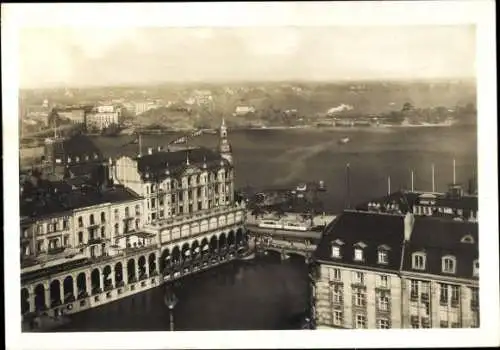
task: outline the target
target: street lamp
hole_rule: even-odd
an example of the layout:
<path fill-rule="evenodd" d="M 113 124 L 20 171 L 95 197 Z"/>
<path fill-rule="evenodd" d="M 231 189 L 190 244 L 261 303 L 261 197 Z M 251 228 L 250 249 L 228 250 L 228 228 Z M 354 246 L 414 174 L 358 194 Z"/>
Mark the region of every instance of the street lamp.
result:
<path fill-rule="evenodd" d="M 170 331 L 174 331 L 174 309 L 178 301 L 178 299 L 174 293 L 172 286 L 168 286 L 166 290 L 164 299 L 165 305 L 169 308 L 170 324 Z"/>

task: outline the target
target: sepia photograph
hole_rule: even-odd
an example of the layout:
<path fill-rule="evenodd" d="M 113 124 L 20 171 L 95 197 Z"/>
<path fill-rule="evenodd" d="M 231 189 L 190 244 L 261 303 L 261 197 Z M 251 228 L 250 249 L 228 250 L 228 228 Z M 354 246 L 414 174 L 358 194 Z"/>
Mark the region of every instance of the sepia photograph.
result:
<path fill-rule="evenodd" d="M 422 2 L 424 12 L 413 2 L 329 3 L 211 4 L 221 20 L 207 23 L 204 4 L 148 4 L 142 9 L 131 4 L 80 4 L 80 20 L 71 4 L 6 5 L 1 20 L 15 36 L 4 39 L 16 52 L 8 69 L 11 89 L 2 89 L 14 110 L 3 108 L 4 140 L 10 159 L 4 152 L 4 213 L 9 223 L 5 238 L 5 265 L 12 291 L 6 292 L 6 305 L 14 303 L 9 325 L 17 334 L 8 348 L 124 348 L 122 334 L 139 336 L 129 347 L 227 347 L 233 334 L 243 334 L 254 347 L 308 346 L 278 341 L 284 337 L 318 338 L 310 346 L 352 346 L 367 333 L 336 333 L 340 330 L 376 330 L 377 339 L 388 341 L 387 330 L 405 330 L 394 343 L 408 348 L 432 330 L 451 333 L 434 333 L 427 341 L 444 336 L 478 342 L 498 341 L 498 278 L 498 245 L 496 126 L 495 73 L 485 71 L 495 59 L 483 61 L 478 49 L 482 41 L 477 16 L 495 8 L 490 2 Z M 379 5 L 381 20 L 314 21 L 313 11 L 359 14 L 367 19 Z M 395 11 L 423 14 L 442 3 L 442 22 L 413 22 L 409 13 L 391 24 Z M 207 340 L 195 343 L 169 343 L 169 337 L 193 337 L 196 331 Z M 455 5 L 478 9 L 473 20 L 463 20 L 467 11 L 445 12 Z M 185 25 L 176 15 L 142 14 L 180 9 Z M 135 13 L 144 20 L 136 25 L 125 18 Z M 120 25 L 103 24 L 103 18 L 120 18 Z M 148 334 L 161 340 L 163 345 L 148 345 Z M 91 342 L 89 336 L 110 337 L 106 342 Z M 293 23 L 278 19 L 302 16 Z M 52 336 L 38 345 L 37 336 Z M 236 348 L 249 346 L 241 341 L 231 345 Z M 28 337 L 31 346 L 18 343 Z M 55 340 L 66 336 L 66 345 Z M 251 17 L 267 19 L 259 23 Z"/>

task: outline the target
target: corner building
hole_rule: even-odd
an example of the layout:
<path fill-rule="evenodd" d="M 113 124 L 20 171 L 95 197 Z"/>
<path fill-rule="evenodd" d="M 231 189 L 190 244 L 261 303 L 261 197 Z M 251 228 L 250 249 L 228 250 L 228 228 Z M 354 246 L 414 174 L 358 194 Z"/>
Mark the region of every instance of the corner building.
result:
<path fill-rule="evenodd" d="M 479 295 L 478 282 L 479 274 L 477 222 L 452 220 L 445 218 L 384 213 L 346 210 L 326 228 L 324 236 L 315 253 L 311 272 L 312 316 L 317 328 L 466 328 L 479 326 Z"/>

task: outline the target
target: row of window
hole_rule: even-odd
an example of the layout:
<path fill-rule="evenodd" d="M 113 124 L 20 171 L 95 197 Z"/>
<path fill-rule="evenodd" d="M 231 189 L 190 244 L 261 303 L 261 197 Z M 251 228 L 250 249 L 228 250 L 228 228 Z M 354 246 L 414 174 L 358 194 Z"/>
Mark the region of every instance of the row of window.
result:
<path fill-rule="evenodd" d="M 90 160 L 90 156 L 88 155 L 84 155 L 86 156 L 82 156 L 82 160 L 88 161 Z M 74 157 L 75 162 L 79 162 L 80 161 L 80 157 L 78 156 L 76 156 Z M 67 159 L 67 163 L 71 163 L 73 159 L 74 158 L 69 157 Z M 93 159 L 97 159 L 99 158 L 97 154 L 94 154 L 93 157 Z"/>
<path fill-rule="evenodd" d="M 217 180 L 216 175 L 212 173 L 209 177 L 205 174 L 206 175 L 196 175 L 191 177 L 190 186 L 196 186 L 200 184 L 205 184 L 212 183 L 218 181 L 225 181 L 230 178 L 228 177 L 231 174 L 223 172 L 225 173 L 221 173 Z M 175 190 L 181 187 L 177 181 L 167 181 L 164 186 L 166 191 Z M 154 184 L 146 185 L 146 194 L 154 194 L 159 188 L 161 191 L 162 187 L 161 186 Z M 183 185 L 182 188 L 188 187 L 188 179 L 184 178 L 182 182 Z M 224 184 L 219 184 L 220 188 L 223 188 Z"/>
<path fill-rule="evenodd" d="M 363 329 L 367 328 L 367 318 L 366 314 L 359 313 L 355 315 L 354 322 L 354 328 L 359 329 Z M 333 310 L 333 325 L 340 327 L 344 326 L 344 316 L 342 311 L 338 310 Z M 391 323 L 389 318 L 382 318 L 378 317 L 376 323 L 378 329 L 391 329 Z"/>
<path fill-rule="evenodd" d="M 390 275 L 380 274 L 376 276 L 376 286 L 380 288 L 390 288 Z M 342 282 L 342 273 L 341 269 L 337 268 L 328 268 L 329 274 L 329 280 L 331 281 Z M 353 271 L 351 279 L 354 284 L 365 285 L 365 273 L 358 271 Z"/>
<path fill-rule="evenodd" d="M 51 233 L 56 232 L 61 230 L 65 230 L 69 229 L 69 219 L 65 219 L 61 221 L 50 222 L 52 223 L 41 224 L 37 225 L 37 234 L 40 235 L 44 234 L 44 225 L 45 227 L 45 232 L 47 233 Z M 28 236 L 28 229 L 24 229 L 23 232 L 23 236 L 26 237 Z"/>
<path fill-rule="evenodd" d="M 439 301 L 441 305 L 448 306 L 451 304 L 452 307 L 458 307 L 460 304 L 460 286 L 451 284 L 439 283 Z M 410 296 L 411 300 L 427 302 L 430 300 L 431 285 L 429 281 L 410 280 Z M 470 288 L 471 294 L 471 307 L 478 307 L 479 303 L 479 292 L 478 288 Z"/>
<path fill-rule="evenodd" d="M 390 248 L 386 245 L 380 245 L 377 249 L 377 263 L 385 265 L 389 263 L 389 254 Z M 365 248 L 368 246 L 362 242 L 357 242 L 354 246 L 353 260 L 361 262 L 365 261 Z M 338 239 L 333 242 L 332 247 L 332 257 L 336 259 L 342 258 L 342 247 L 344 244 L 344 242 Z"/>
<path fill-rule="evenodd" d="M 97 224 L 97 222 L 94 214 L 90 214 L 89 217 L 89 225 L 93 225 Z M 101 212 L 100 215 L 100 223 L 103 224 L 106 222 L 106 216 L 105 212 Z M 115 207 L 114 212 L 114 217 L 115 221 L 118 221 L 120 216 L 119 215 L 119 209 Z M 78 227 L 83 227 L 84 225 L 84 220 L 82 216 L 79 216 L 77 220 L 78 220 Z M 140 217 L 141 213 L 140 205 L 136 205 L 135 208 L 135 215 Z M 124 208 L 124 216 L 126 217 L 130 217 L 130 209 L 128 206 Z"/>
<path fill-rule="evenodd" d="M 455 274 L 456 270 L 457 260 L 455 256 L 450 255 L 446 255 L 441 258 L 441 271 L 444 273 Z M 412 268 L 416 270 L 426 270 L 426 262 L 427 264 L 426 254 L 423 252 L 416 252 L 412 254 Z M 473 263 L 473 275 L 478 277 L 479 273 L 479 260 L 476 259 Z"/>

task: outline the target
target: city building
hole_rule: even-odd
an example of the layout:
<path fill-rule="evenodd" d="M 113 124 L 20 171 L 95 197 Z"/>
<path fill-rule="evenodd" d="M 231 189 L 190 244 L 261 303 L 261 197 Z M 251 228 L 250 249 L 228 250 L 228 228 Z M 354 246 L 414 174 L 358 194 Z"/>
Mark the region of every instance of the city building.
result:
<path fill-rule="evenodd" d="M 116 125 L 120 124 L 121 110 L 115 106 L 111 105 L 104 105 L 102 106 L 96 106 L 92 111 L 87 114 L 86 119 L 86 123 L 87 129 L 92 130 L 102 130 L 112 125 Z"/>
<path fill-rule="evenodd" d="M 63 178 L 84 176 L 89 177 L 98 171 L 97 169 L 103 167 L 104 161 L 100 149 L 93 143 L 91 139 L 84 135 L 74 135 L 74 136 L 66 138 L 56 136 L 45 140 L 44 161 L 43 165 L 45 170 L 61 179 Z"/>
<path fill-rule="evenodd" d="M 416 216 L 430 216 L 454 219 L 468 221 L 478 221 L 478 198 L 477 194 L 471 193 L 465 193 L 460 185 L 450 185 L 448 192 L 444 193 L 416 191 L 398 191 L 385 196 L 356 206 L 356 210 L 375 212 L 401 213 L 406 212 L 409 208 Z"/>
<path fill-rule="evenodd" d="M 438 218 L 416 218 L 413 227 L 409 227 L 404 247 L 401 275 L 403 312 L 402 317 L 402 328 L 462 328 L 479 327 L 479 291 L 478 226 L 476 222 L 465 222 L 445 220 Z"/>
<path fill-rule="evenodd" d="M 58 110 L 57 109 L 57 114 L 61 119 L 68 120 L 73 124 L 85 124 L 86 120 L 85 121 L 86 112 L 85 108 L 79 107 L 66 107 L 66 108 Z"/>
<path fill-rule="evenodd" d="M 346 210 L 327 227 L 314 255 L 315 263 L 311 267 L 312 313 L 317 328 L 463 328 L 479 326 L 479 301 L 478 278 L 479 274 L 477 222 L 453 220 L 443 217 L 418 216 L 410 213 Z"/>
<path fill-rule="evenodd" d="M 232 164 L 231 148 L 227 138 L 227 129 L 223 120 L 220 132 L 220 144 L 218 152 L 205 148 L 187 148 L 175 150 L 154 150 L 150 147 L 147 154 L 134 157 L 123 156 L 117 159 L 111 167 L 111 171 L 114 182 L 125 186 L 144 196 L 146 203 L 146 215 L 148 223 L 163 219 L 167 219 L 179 215 L 191 215 L 201 211 L 214 209 L 234 202 L 234 170 Z"/>
<path fill-rule="evenodd" d="M 247 115 L 248 114 L 253 113 L 255 112 L 255 108 L 252 106 L 237 106 L 234 114 L 237 116 Z"/>
<path fill-rule="evenodd" d="M 65 182 L 53 182 L 37 179 L 28 189 L 24 188 L 21 200 L 21 238 L 21 300 L 22 314 L 28 318 L 35 313 L 45 313 L 51 315 L 75 312 L 115 299 L 118 291 L 112 290 L 121 283 L 114 284 L 116 278 L 123 280 L 124 270 L 127 260 L 132 259 L 141 267 L 141 251 L 156 244 L 155 237 L 142 231 L 143 199 L 131 191 L 122 187 L 109 187 L 102 190 L 83 186 L 77 189 Z M 129 270 L 128 275 L 136 272 Z"/>
<path fill-rule="evenodd" d="M 313 286 L 313 307 L 317 328 L 401 328 L 401 280 L 399 276 L 404 230 L 403 217 L 394 215 L 352 211 L 345 211 L 328 226 L 314 256 L 318 265 L 316 275 L 317 280 Z"/>

